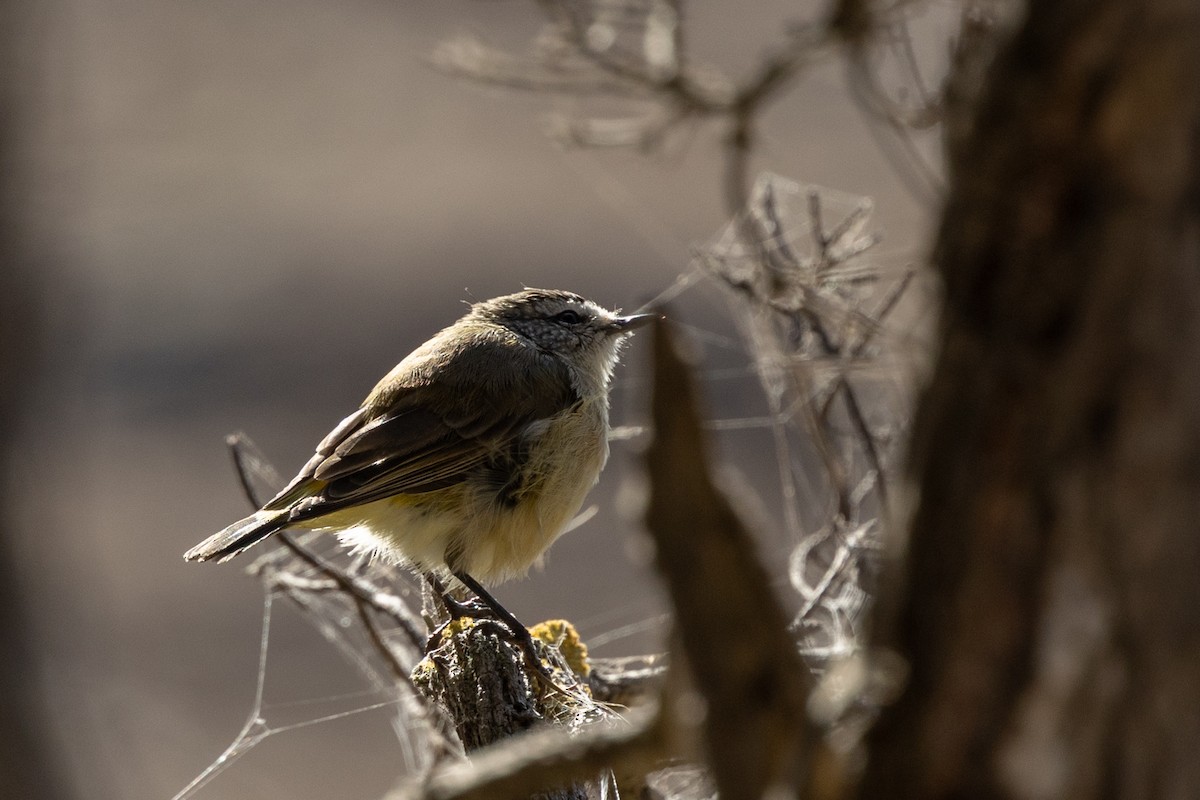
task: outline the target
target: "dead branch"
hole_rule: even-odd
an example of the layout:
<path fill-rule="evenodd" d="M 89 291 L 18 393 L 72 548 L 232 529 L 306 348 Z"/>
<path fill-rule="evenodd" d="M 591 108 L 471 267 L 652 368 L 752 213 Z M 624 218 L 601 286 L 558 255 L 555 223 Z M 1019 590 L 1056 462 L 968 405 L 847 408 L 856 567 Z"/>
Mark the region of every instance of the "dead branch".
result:
<path fill-rule="evenodd" d="M 651 491 L 646 521 L 656 543 L 656 563 L 665 580 L 675 609 L 677 630 L 692 678 L 706 709 L 703 727 L 706 756 L 723 799 L 760 798 L 768 787 L 802 787 L 812 780 L 813 755 L 821 742 L 806 717 L 807 671 L 787 630 L 787 619 L 771 592 L 767 574 L 754 555 L 754 543 L 709 475 L 706 450 L 688 368 L 678 355 L 666 324 L 656 328 L 654 355 L 655 373 L 652 407 L 655 435 L 646 457 Z"/>

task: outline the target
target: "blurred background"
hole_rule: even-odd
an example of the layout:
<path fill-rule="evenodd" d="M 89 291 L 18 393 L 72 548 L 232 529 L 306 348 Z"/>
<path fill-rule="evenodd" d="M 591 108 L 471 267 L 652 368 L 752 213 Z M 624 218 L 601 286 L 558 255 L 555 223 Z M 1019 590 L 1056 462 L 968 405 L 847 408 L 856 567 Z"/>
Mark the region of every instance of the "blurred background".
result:
<path fill-rule="evenodd" d="M 463 302 L 536 286 L 570 289 L 627 311 L 660 294 L 688 269 L 693 246 L 711 239 L 728 220 L 721 188 L 720 128 L 697 124 L 652 153 L 565 150 L 544 136 L 546 112 L 571 108 L 567 100 L 478 87 L 436 71 L 429 58 L 440 42 L 465 32 L 520 50 L 542 25 L 532 3 L 514 2 L 48 0 L 12 10 L 8 190 L 18 220 L 22 259 L 9 263 L 8 347 L 26 358 L 23 402 L 8 424 L 8 544 L 36 668 L 34 700 L 52 760 L 46 780 L 71 798 L 171 798 L 221 753 L 254 707 L 263 607 L 261 586 L 238 567 L 184 564 L 181 552 L 247 511 L 223 438 L 245 430 L 286 475 L 300 467 L 317 441 L 410 349 L 464 312 Z M 623 488 L 637 483 L 637 439 L 615 443 L 613 460 L 590 500 L 600 513 L 554 546 L 547 569 L 496 592 L 523 621 L 570 617 L 601 656 L 654 650 L 660 598 L 637 545 L 637 508 Z M 811 68 L 768 113 L 754 167 L 873 198 L 885 250 L 899 258 L 919 256 L 933 209 L 904 183 L 832 58 Z M 396 740 L 385 708 L 288 731 L 266 739 L 199 793 L 199 798 L 381 796 L 396 776 Z M 738 77 L 757 64 L 788 21 L 820 12 L 820 4 L 696 2 L 689 7 L 692 55 Z M 273 611 L 265 699 L 281 707 L 356 691 L 355 673 L 302 620 L 279 607 Z M 645 342 L 633 341 L 617 379 L 613 422 L 637 422 L 643 403 Z M 723 453 L 751 485 L 770 485 L 775 467 L 752 430 L 723 438 Z M 729 334 L 717 296 L 699 289 L 679 298 L 679 315 L 715 341 Z M 707 384 L 714 417 L 756 415 L 749 381 Z"/>

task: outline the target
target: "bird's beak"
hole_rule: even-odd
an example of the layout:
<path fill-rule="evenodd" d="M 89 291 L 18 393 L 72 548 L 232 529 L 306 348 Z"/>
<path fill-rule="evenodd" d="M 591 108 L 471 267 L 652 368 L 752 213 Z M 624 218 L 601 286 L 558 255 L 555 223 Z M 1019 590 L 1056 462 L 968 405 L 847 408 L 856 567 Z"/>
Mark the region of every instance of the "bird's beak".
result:
<path fill-rule="evenodd" d="M 616 317 L 609 327 L 615 333 L 625 333 L 644 326 L 662 317 L 657 313 L 651 313 L 647 314 L 639 314 Z"/>

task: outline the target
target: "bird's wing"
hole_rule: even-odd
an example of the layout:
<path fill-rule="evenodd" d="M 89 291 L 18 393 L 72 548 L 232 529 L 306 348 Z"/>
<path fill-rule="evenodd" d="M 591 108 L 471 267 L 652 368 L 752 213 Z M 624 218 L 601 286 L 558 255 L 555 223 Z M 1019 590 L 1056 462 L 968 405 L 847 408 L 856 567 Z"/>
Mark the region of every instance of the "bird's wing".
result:
<path fill-rule="evenodd" d="M 464 436 L 460 430 L 450 426 L 441 416 L 422 408 L 404 410 L 376 420 L 357 431 L 318 465 L 313 474 L 315 479 L 327 482 L 321 494 L 329 500 L 347 499 L 356 504 L 395 494 L 428 492 L 454 484 L 494 453 L 523 426 L 511 424 L 517 420 L 497 420 L 493 428 L 474 436 Z"/>
<path fill-rule="evenodd" d="M 480 465 L 506 450 L 532 422 L 554 416 L 572 405 L 576 399 L 567 370 L 559 361 L 521 352 L 518 358 L 506 345 L 474 349 L 463 358 L 486 361 L 428 373 L 394 377 L 381 403 L 369 401 L 332 431 L 293 483 L 266 507 L 280 508 L 304 501 L 294 509 L 305 518 L 395 495 L 429 492 L 458 483 Z M 378 389 L 371 398 L 382 396 Z"/>

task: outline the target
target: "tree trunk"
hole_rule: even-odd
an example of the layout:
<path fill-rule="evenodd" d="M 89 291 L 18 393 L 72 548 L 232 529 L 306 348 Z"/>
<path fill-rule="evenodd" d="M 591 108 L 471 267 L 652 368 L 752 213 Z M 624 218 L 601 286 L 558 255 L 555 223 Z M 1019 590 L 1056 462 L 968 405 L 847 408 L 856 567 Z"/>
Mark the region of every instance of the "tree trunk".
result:
<path fill-rule="evenodd" d="M 911 528 L 904 603 L 881 625 L 880 638 L 911 658 L 910 688 L 874 731 L 863 797 L 1200 798 L 1200 280 L 1200 6 L 1192 0 L 1031 2 L 1026 20 L 995 62 L 981 94 L 974 126 L 949 149 L 952 187 L 935 255 L 946 288 L 940 359 L 918 416 L 912 464 L 922 494 Z"/>

